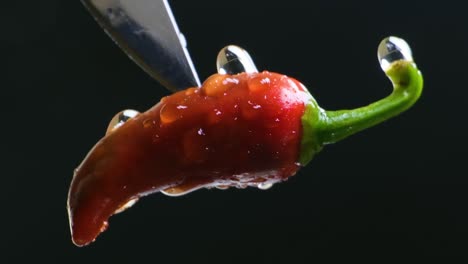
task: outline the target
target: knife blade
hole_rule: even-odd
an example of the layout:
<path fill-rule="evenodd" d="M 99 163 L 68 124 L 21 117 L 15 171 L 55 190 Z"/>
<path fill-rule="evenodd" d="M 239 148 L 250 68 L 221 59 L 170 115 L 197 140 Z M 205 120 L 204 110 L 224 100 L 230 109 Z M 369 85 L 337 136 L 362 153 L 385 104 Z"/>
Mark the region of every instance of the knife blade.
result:
<path fill-rule="evenodd" d="M 103 29 L 124 52 L 138 65 L 152 77 L 169 90 L 176 91 L 196 86 L 200 87 L 200 82 L 187 48 L 185 39 L 180 32 L 167 0 L 81 0 L 88 10 Z"/>

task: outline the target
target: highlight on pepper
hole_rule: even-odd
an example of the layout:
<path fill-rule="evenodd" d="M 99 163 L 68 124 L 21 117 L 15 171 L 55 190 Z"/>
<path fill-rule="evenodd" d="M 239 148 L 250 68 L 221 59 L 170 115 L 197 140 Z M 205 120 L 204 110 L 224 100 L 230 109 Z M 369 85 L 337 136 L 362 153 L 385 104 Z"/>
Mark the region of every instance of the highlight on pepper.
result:
<path fill-rule="evenodd" d="M 334 143 L 362 130 L 375 125 L 397 115 L 411 107 L 420 96 L 423 85 L 423 78 L 412 58 L 411 50 L 405 41 L 396 37 L 389 37 L 382 41 L 378 49 L 378 58 L 382 68 L 393 84 L 393 91 L 386 97 L 369 105 L 349 110 L 325 110 L 320 107 L 305 87 L 297 80 L 282 74 L 267 71 L 259 72 L 247 52 L 236 46 L 228 46 L 220 51 L 217 63 L 218 73 L 211 76 L 199 87 L 191 87 L 163 98 L 152 108 L 142 113 L 131 110 L 122 111 L 113 118 L 105 136 L 95 145 L 75 171 L 69 191 L 67 205 L 73 242 L 78 246 L 84 246 L 94 241 L 98 235 L 107 228 L 109 217 L 130 207 L 143 196 L 159 192 L 172 196 L 183 195 L 201 188 L 217 188 L 221 189 L 254 187 L 266 189 L 293 176 L 302 166 L 306 166 L 317 153 L 327 144 Z"/>

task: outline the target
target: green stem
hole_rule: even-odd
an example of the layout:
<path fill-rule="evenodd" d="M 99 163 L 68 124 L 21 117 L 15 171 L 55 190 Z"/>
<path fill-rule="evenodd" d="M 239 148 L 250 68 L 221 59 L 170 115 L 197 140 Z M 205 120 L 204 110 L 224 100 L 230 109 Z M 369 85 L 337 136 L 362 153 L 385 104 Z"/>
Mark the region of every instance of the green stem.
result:
<path fill-rule="evenodd" d="M 307 106 L 307 110 L 302 119 L 304 130 L 303 141 L 302 139 L 300 162 L 304 165 L 310 161 L 315 153 L 319 151 L 323 145 L 334 143 L 360 131 L 378 124 L 388 119 L 397 115 L 411 107 L 417 100 L 421 94 L 423 85 L 423 78 L 416 65 L 412 62 L 404 60 L 399 60 L 392 63 L 386 72 L 393 84 L 394 88 L 393 92 L 388 96 L 367 106 L 349 110 L 328 111 L 321 109 L 313 102 Z"/>
<path fill-rule="evenodd" d="M 386 73 L 392 82 L 394 87 L 393 92 L 387 97 L 369 105 L 355 109 L 349 110 L 325 111 L 325 114 L 317 126 L 318 139 L 323 144 L 334 143 L 360 131 L 373 126 L 399 114 L 412 106 L 418 99 L 422 91 L 423 83 L 423 79 L 421 74 L 414 63 L 408 61 L 400 60 L 392 63 Z"/>

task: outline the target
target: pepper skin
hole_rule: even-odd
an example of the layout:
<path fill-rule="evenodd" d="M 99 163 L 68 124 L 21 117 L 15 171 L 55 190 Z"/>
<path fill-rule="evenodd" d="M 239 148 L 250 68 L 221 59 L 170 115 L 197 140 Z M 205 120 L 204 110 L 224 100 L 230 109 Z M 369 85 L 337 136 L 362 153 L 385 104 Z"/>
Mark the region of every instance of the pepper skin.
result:
<path fill-rule="evenodd" d="M 112 129 L 97 143 L 74 173 L 68 196 L 68 210 L 73 242 L 80 247 L 93 242 L 99 234 L 106 229 L 108 218 L 130 206 L 140 197 L 161 191 L 169 195 L 181 195 L 203 187 L 228 187 L 267 186 L 287 179 L 308 163 L 324 145 L 335 142 L 396 115 L 407 109 L 416 102 L 422 91 L 422 77 L 415 64 L 410 61 L 399 60 L 392 63 L 386 73 L 394 85 L 393 93 L 387 97 L 370 105 L 358 109 L 334 111 L 323 110 L 299 81 L 281 74 L 264 71 L 260 73 L 242 73 L 234 75 L 215 74 L 206 80 L 200 88 L 190 88 L 164 98 L 151 109 L 132 118 L 117 128 Z"/>
<path fill-rule="evenodd" d="M 202 187 L 219 185 L 226 186 L 234 185 L 239 186 L 254 185 L 279 182 L 294 174 L 300 167 L 298 163 L 302 133 L 301 128 L 301 118 L 304 112 L 306 103 L 311 100 L 311 96 L 298 81 L 276 73 L 265 72 L 252 74 L 243 73 L 234 76 L 215 74 L 204 83 L 202 88 L 190 88 L 167 97 L 147 112 L 138 115 L 110 133 L 97 144 L 76 172 L 71 188 L 69 205 L 74 243 L 84 245 L 93 240 L 104 228 L 109 217 L 128 202 L 143 195 L 163 190 L 174 195 Z"/>

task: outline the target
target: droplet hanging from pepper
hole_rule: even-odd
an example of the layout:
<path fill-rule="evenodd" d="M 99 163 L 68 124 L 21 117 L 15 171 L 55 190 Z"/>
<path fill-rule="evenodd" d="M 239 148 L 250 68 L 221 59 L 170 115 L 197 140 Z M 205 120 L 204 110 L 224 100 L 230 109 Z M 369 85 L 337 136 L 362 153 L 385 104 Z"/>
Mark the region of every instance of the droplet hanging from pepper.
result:
<path fill-rule="evenodd" d="M 110 124 L 108 133 L 94 147 L 75 171 L 69 192 L 67 204 L 73 241 L 77 246 L 84 246 L 95 240 L 97 236 L 107 228 L 109 217 L 129 207 L 140 197 L 157 192 L 173 196 L 185 194 L 203 187 L 225 189 L 229 187 L 245 188 L 249 186 L 266 189 L 293 176 L 302 166 L 306 166 L 325 145 L 336 142 L 397 115 L 411 107 L 417 100 L 422 92 L 423 78 L 412 58 L 409 46 L 399 38 L 391 37 L 384 40 L 379 46 L 378 55 L 382 68 L 393 84 L 393 92 L 385 98 L 366 106 L 349 110 L 325 110 L 320 107 L 305 87 L 297 80 L 282 74 L 265 71 L 258 73 L 248 53 L 237 47 L 229 46 L 221 51 L 217 61 L 219 73 L 211 76 L 203 84 L 201 88 L 193 87 L 166 97 L 153 107 L 143 113 L 125 111 L 117 115 Z M 130 118 L 131 122 L 122 123 Z"/>
<path fill-rule="evenodd" d="M 216 63 L 219 74 L 228 74 L 232 75 L 244 72 L 247 73 L 254 73 L 258 71 L 251 57 L 247 51 L 240 47 L 235 45 L 230 45 L 223 48 L 218 54 Z"/>
<path fill-rule="evenodd" d="M 107 134 L 113 131 L 121 126 L 130 119 L 135 117 L 135 116 L 139 114 L 139 112 L 135 110 L 129 109 L 125 110 L 124 110 L 116 114 L 111 120 L 108 126 L 106 133 Z"/>

